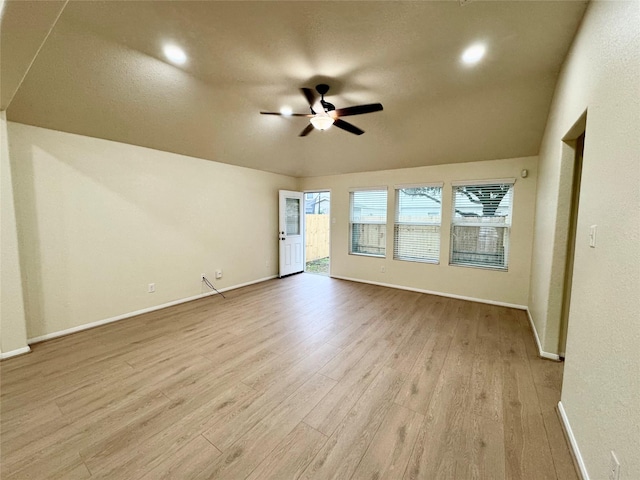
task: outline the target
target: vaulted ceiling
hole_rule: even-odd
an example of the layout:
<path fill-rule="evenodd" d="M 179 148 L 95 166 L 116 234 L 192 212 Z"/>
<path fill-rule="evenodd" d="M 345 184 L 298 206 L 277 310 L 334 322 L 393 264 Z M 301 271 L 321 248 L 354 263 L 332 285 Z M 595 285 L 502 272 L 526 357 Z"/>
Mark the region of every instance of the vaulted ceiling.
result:
<path fill-rule="evenodd" d="M 299 177 L 537 155 L 558 73 L 587 5 L 585 1 L 471 1 L 462 5 L 457 1 L 220 2 L 160 1 L 61 1 L 39 2 L 8 0 L 3 9 L 1 54 L 2 105 L 11 121 L 137 145 Z M 299 138 L 307 118 L 258 115 L 261 110 L 278 111 L 283 105 L 305 114 L 309 107 L 298 88 L 314 86 L 322 81 L 332 87 L 326 99 L 340 108 L 363 103 L 381 102 L 385 110 L 347 119 L 367 132 L 357 137 L 335 127 Z M 462 64 L 460 57 L 465 48 L 480 41 L 486 45 L 486 57 L 473 67 Z M 162 48 L 170 42 L 185 50 L 188 62 L 179 67 L 166 60 Z"/>

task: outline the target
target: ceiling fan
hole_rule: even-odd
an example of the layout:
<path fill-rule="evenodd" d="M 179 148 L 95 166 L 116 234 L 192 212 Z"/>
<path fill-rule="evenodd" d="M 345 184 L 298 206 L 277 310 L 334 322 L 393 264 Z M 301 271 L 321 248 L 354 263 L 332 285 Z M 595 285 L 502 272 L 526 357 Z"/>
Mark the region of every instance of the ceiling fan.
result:
<path fill-rule="evenodd" d="M 329 90 L 329 86 L 325 84 L 318 84 L 315 89 L 320 96 L 319 101 L 315 92 L 308 88 L 302 88 L 300 89 L 309 104 L 311 114 L 272 112 L 259 112 L 264 115 L 294 116 L 301 117 L 306 117 L 310 119 L 310 124 L 301 132 L 299 136 L 306 136 L 314 129 L 325 130 L 333 125 L 346 131 L 360 136 L 364 131 L 352 124 L 341 119 L 341 117 L 364 114 L 383 110 L 382 104 L 378 103 L 368 104 L 336 109 L 333 104 L 325 101 L 324 96 Z"/>

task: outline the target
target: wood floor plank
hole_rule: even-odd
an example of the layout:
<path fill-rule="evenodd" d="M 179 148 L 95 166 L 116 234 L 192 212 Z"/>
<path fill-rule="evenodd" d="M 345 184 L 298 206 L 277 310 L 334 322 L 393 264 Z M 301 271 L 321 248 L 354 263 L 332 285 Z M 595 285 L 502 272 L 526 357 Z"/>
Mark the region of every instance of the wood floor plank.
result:
<path fill-rule="evenodd" d="M 407 331 L 402 341 L 396 348 L 387 365 L 390 367 L 407 373 L 411 371 L 425 344 L 428 339 L 434 332 L 434 324 L 437 320 L 442 309 L 443 310 L 447 300 L 442 298 L 438 298 L 434 299 L 424 295 L 420 295 L 412 302 L 406 304 L 404 309 L 407 313 L 404 313 L 407 323 L 411 325 L 411 329 Z"/>
<path fill-rule="evenodd" d="M 275 449 L 249 476 L 246 480 L 263 480 L 298 479 L 326 441 L 327 437 L 301 421 L 294 429 Z"/>
<path fill-rule="evenodd" d="M 296 426 L 320 398 L 335 385 L 335 381 L 324 376 L 316 374 L 277 407 L 232 444 L 217 461 L 205 468 L 196 478 L 200 479 L 219 478 L 246 478 L 278 445 Z M 215 444 L 214 440 L 205 433 L 204 437 Z"/>
<path fill-rule="evenodd" d="M 319 350 L 304 361 L 297 364 L 283 373 L 279 379 L 268 386 L 262 394 L 256 397 L 248 404 L 240 405 L 219 422 L 204 432 L 205 436 L 218 448 L 225 451 L 236 441 L 257 424 L 283 401 L 291 395 L 316 373 L 320 367 L 327 362 L 327 358 L 335 354 L 336 347 L 327 344 L 324 349 Z"/>
<path fill-rule="evenodd" d="M 305 418 L 304 422 L 328 436 L 330 436 L 347 415 L 353 406 L 373 381 L 378 373 L 383 367 L 390 353 L 388 340 L 379 339 L 379 341 L 370 347 L 363 357 L 359 360 L 337 384 L 318 404 Z"/>
<path fill-rule="evenodd" d="M 304 472 L 300 478 L 304 479 L 319 478 L 351 478 L 388 411 L 392 407 L 394 398 L 404 379 L 404 373 L 385 367 L 376 377 L 370 386 L 350 411 L 347 417 L 330 437 Z"/>
<path fill-rule="evenodd" d="M 404 407 L 394 404 L 390 408 L 385 418 L 353 475 L 351 480 L 369 480 L 373 478 L 377 480 L 393 480 L 401 477 L 404 473 L 420 427 L 424 419 L 423 415 L 414 412 Z"/>
<path fill-rule="evenodd" d="M 504 320 L 501 325 L 502 334 L 503 378 L 503 406 L 506 466 L 506 474 L 508 478 L 529 478 L 533 476 L 542 479 L 554 479 L 556 475 L 537 394 L 530 366 L 525 344 L 520 335 L 523 320 L 505 309 Z"/>
<path fill-rule="evenodd" d="M 133 399 L 116 410 L 101 412 L 100 416 L 92 419 L 85 419 L 76 423 L 70 418 L 64 416 L 64 424 L 47 425 L 43 428 L 30 430 L 11 442 L 4 445 L 1 452 L 3 459 L 3 475 L 10 475 L 28 469 L 34 462 L 39 462 L 45 465 L 47 460 L 54 461 L 71 453 L 77 455 L 83 446 L 106 439 L 125 428 L 132 422 L 142 422 L 159 414 L 169 403 L 168 399 L 159 392 L 145 397 Z"/>
<path fill-rule="evenodd" d="M 310 361 L 320 370 L 341 352 L 340 348 L 323 342 L 325 339 L 321 337 L 319 341 L 296 346 L 290 352 L 284 353 L 254 369 L 254 371 L 242 379 L 243 383 L 257 390 L 263 391 L 282 377 L 283 372 L 295 367 L 308 363 L 311 356 L 318 357 L 317 359 L 314 358 Z"/>
<path fill-rule="evenodd" d="M 207 297 L 31 346 L 32 354 L 0 361 L 0 467 L 3 479 L 86 479 L 227 478 L 233 480 L 299 478 L 516 479 L 577 479 L 555 410 L 560 394 L 563 364 L 540 359 L 525 313 L 516 310 L 307 274 L 257 284 L 225 293 L 227 297 Z"/>
<path fill-rule="evenodd" d="M 401 326 L 398 330 L 394 327 L 401 339 L 390 356 L 387 362 L 387 366 L 406 373 L 410 372 L 414 365 L 427 340 L 433 332 L 430 324 L 424 319 L 420 313 L 411 315 L 408 319 L 408 323 L 403 334 Z"/>
<path fill-rule="evenodd" d="M 235 405 L 245 401 L 258 393 L 248 387 L 238 384 L 223 392 L 218 393 L 213 399 L 207 393 L 201 397 L 184 397 L 169 405 L 160 415 L 147 419 L 142 424 L 134 422 L 124 429 L 85 448 L 81 448 L 80 452 L 93 475 L 105 478 L 136 478 L 162 462 L 165 457 L 171 457 L 199 436 L 201 432 L 220 419 Z"/>
<path fill-rule="evenodd" d="M 499 333 L 499 313 L 496 307 L 490 306 L 484 306 L 477 317 L 478 323 L 478 333 L 471 379 L 470 392 L 473 398 L 472 403 L 473 414 L 485 417 L 497 422 L 503 422 L 502 396 L 503 388 L 502 377 L 502 357 Z"/>
<path fill-rule="evenodd" d="M 503 424 L 487 417 L 474 415 L 469 415 L 466 420 L 465 427 L 467 433 L 462 442 L 464 454 L 464 460 L 456 463 L 455 478 L 502 480 L 506 478 L 504 457 L 505 453 Z"/>
<path fill-rule="evenodd" d="M 404 384 L 396 398 L 397 403 L 424 415 L 426 413 L 443 365 L 449 350 L 454 332 L 457 326 L 458 318 L 446 311 L 444 307 L 431 313 L 437 317 L 434 326 L 434 331 L 427 340 Z M 445 305 L 441 301 L 439 305 Z"/>
<path fill-rule="evenodd" d="M 502 399 L 503 386 L 502 381 L 502 361 L 499 337 L 499 311 L 491 305 L 479 308 L 476 317 L 478 328 L 469 391 L 470 413 L 466 416 L 464 428 L 467 432 L 463 440 L 465 450 L 469 455 L 468 462 L 456 464 L 456 476 L 477 479 L 490 478 L 494 480 L 505 479 L 505 456 Z"/>
<path fill-rule="evenodd" d="M 517 319 L 522 340 L 525 345 L 532 375 L 535 385 L 549 445 L 552 455 L 557 478 L 565 478 L 569 480 L 577 480 L 578 478 L 566 438 L 562 429 L 557 412 L 557 405 L 560 398 L 564 363 L 549 360 L 538 357 L 535 343 L 532 339 L 533 333 L 524 312 L 508 312 Z"/>
<path fill-rule="evenodd" d="M 385 307 L 381 312 L 375 311 L 373 307 L 369 306 L 350 316 L 350 326 L 339 333 L 327 342 L 343 349 L 350 345 L 360 345 L 365 339 L 369 341 L 371 333 L 379 330 L 377 327 L 385 324 L 385 315 L 388 315 L 391 310 L 389 306 Z"/>
<path fill-rule="evenodd" d="M 469 465 L 470 453 L 465 447 L 468 433 L 466 429 L 471 403 L 469 392 L 478 326 L 468 302 L 455 302 L 457 309 L 455 313 L 457 326 L 423 423 L 421 427 L 405 478 L 415 479 L 422 478 L 457 478 L 456 470 Z M 468 478 L 464 474 L 461 478 Z"/>
<path fill-rule="evenodd" d="M 91 474 L 77 452 L 71 451 L 56 451 L 55 455 L 42 455 L 23 466 L 20 470 L 1 469 L 2 479 L 9 480 L 47 479 L 56 480 L 85 480 L 91 478 Z"/>
<path fill-rule="evenodd" d="M 4 414 L 10 414 L 23 411 L 25 406 L 39 402 L 42 398 L 39 392 L 45 391 L 49 396 L 57 396 L 67 393 L 84 385 L 100 383 L 104 376 L 117 377 L 131 373 L 131 367 L 124 362 L 117 360 L 109 360 L 101 364 L 92 362 L 84 365 L 80 364 L 66 373 L 35 380 L 27 379 L 29 385 L 27 389 L 13 394 L 9 393 L 0 400 Z"/>
<path fill-rule="evenodd" d="M 163 389 L 172 390 L 174 385 L 179 384 L 181 380 L 189 379 L 198 374 L 203 374 L 212 368 L 211 363 L 202 357 L 189 355 L 185 363 L 180 363 L 175 366 L 169 365 L 164 365 L 143 370 L 130 369 L 124 370 L 121 375 L 114 376 L 94 382 L 88 382 L 69 392 L 55 397 L 55 403 L 64 414 L 73 416 L 77 419 L 82 418 L 95 412 L 107 408 L 118 408 L 118 404 L 136 397 L 142 397 L 150 393 L 163 391 Z M 153 382 L 144 381 L 150 378 L 154 379 Z"/>
<path fill-rule="evenodd" d="M 163 454 L 155 465 L 149 465 L 145 466 L 146 473 L 141 476 L 139 480 L 159 480 L 182 479 L 193 478 L 219 457 L 222 453 L 217 449 L 201 435 L 197 435 L 191 441 L 174 451 L 163 452 Z"/>
<path fill-rule="evenodd" d="M 339 380 L 349 373 L 371 349 L 380 346 L 388 347 L 391 342 L 387 334 L 392 326 L 377 325 L 372 327 L 375 331 L 370 333 L 369 337 L 365 339 L 357 339 L 346 347 L 321 369 L 319 373 L 335 380 Z"/>
<path fill-rule="evenodd" d="M 0 438 L 2 442 L 12 442 L 15 437 L 19 436 L 22 432 L 31 430 L 35 428 L 39 428 L 48 421 L 52 420 L 59 419 L 63 416 L 61 411 L 55 403 L 51 402 L 41 404 L 40 408 L 33 410 L 20 410 L 21 413 L 10 416 L 0 415 Z"/>

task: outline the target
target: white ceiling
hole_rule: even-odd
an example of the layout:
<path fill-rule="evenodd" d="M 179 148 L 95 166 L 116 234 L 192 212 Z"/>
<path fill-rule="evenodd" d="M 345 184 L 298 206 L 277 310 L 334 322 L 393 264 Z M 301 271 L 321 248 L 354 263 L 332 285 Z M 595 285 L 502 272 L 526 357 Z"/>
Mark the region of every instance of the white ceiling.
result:
<path fill-rule="evenodd" d="M 112 1 L 102 2 L 68 2 L 7 109 L 9 120 L 143 146 L 294 176 L 310 176 L 537 155 L 558 73 L 584 11 L 585 1 L 472 1 L 461 7 L 458 1 L 377 2 L 264 2 Z M 338 108 L 365 103 L 380 102 L 385 106 L 382 112 L 345 118 L 367 132 L 359 137 L 335 128 L 298 137 L 307 119 L 258 115 L 261 110 L 277 111 L 283 104 L 305 114 L 309 109 L 298 88 L 313 87 L 322 80 L 332 87 L 326 98 Z M 478 40 L 487 44 L 487 54 L 483 62 L 471 68 L 460 63 L 461 52 Z M 169 41 L 181 46 L 189 56 L 186 66 L 174 67 L 163 57 L 162 46 Z M 2 48 L 2 70 L 12 68 L 10 60 L 18 54 Z M 3 18 L 3 29 L 15 22 L 8 7 Z M 46 29 L 33 27 L 34 37 Z"/>

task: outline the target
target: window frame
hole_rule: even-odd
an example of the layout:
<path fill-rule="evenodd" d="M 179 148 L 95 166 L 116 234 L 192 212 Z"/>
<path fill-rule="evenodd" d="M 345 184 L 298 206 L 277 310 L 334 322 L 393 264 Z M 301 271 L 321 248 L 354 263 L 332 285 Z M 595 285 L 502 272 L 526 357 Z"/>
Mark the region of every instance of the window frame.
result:
<path fill-rule="evenodd" d="M 386 258 L 387 254 L 387 234 L 386 230 L 388 218 L 388 186 L 373 186 L 371 187 L 365 187 L 351 188 L 349 191 L 349 233 L 348 254 L 350 255 L 380 258 Z M 358 221 L 359 222 L 354 221 L 354 194 L 359 192 L 384 192 L 385 200 L 384 221 L 372 221 L 368 222 Z M 354 251 L 353 244 L 353 229 L 354 225 L 383 225 L 384 239 L 383 253 L 381 254 L 358 252 Z"/>
<path fill-rule="evenodd" d="M 509 268 L 509 259 L 511 247 L 510 243 L 513 218 L 513 213 L 516 178 L 508 178 L 506 179 L 500 179 L 452 182 L 451 217 L 450 231 L 449 262 L 449 266 L 472 268 L 484 269 L 503 272 L 508 272 Z M 497 208 L 500 208 L 503 198 L 510 194 L 510 202 L 508 206 L 508 212 L 504 223 L 500 224 L 493 224 L 481 221 L 475 222 L 461 221 L 461 217 L 456 216 L 457 211 L 463 206 L 456 204 L 456 193 L 459 188 L 464 187 L 482 187 L 497 186 L 500 185 L 509 185 L 509 189 L 500 201 Z M 503 265 L 496 265 L 477 263 L 470 261 L 454 261 L 454 254 L 459 253 L 466 253 L 470 255 L 475 255 L 483 254 L 476 249 L 474 252 L 456 252 L 454 249 L 456 227 L 476 227 L 479 229 L 485 227 L 491 227 L 502 230 L 502 242 L 504 251 L 503 256 Z M 491 218 L 491 216 L 481 216 L 478 218 Z M 477 236 L 480 237 L 480 230 Z"/>
<path fill-rule="evenodd" d="M 409 184 L 395 185 L 395 212 L 393 230 L 393 260 L 440 265 L 440 260 L 442 240 L 441 238 L 442 232 L 442 199 L 444 182 L 433 182 L 431 183 Z M 439 222 L 403 222 L 399 221 L 400 211 L 400 195 L 402 190 L 412 189 L 413 188 L 440 188 L 440 199 Z M 398 230 L 400 226 L 416 226 L 420 227 L 427 226 L 437 226 L 437 238 L 438 236 L 437 253 L 435 259 L 429 258 L 422 259 L 414 257 L 406 257 L 397 255 L 398 245 Z"/>

